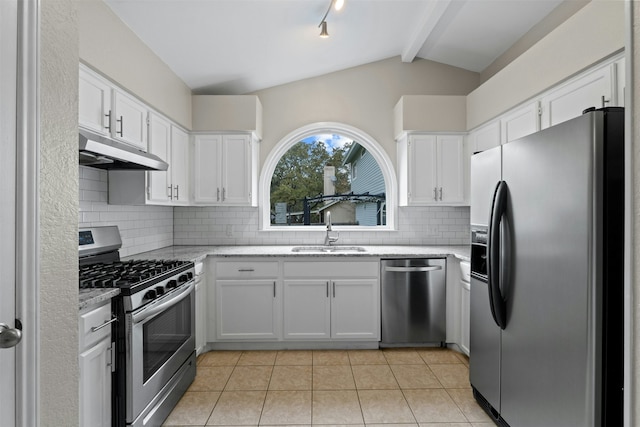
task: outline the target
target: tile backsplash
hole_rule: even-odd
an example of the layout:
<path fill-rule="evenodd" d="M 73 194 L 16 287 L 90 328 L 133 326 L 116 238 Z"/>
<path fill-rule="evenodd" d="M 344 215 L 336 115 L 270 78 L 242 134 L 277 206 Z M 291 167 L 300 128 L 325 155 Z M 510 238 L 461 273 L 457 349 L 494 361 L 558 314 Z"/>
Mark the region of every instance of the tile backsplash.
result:
<path fill-rule="evenodd" d="M 79 226 L 94 226 L 117 225 L 120 231 L 123 243 L 120 253 L 122 257 L 168 246 L 173 245 L 173 226 L 174 218 L 173 207 L 157 206 L 129 206 L 108 204 L 108 172 L 98 169 L 89 167 L 79 166 Z"/>
<path fill-rule="evenodd" d="M 152 206 L 129 206 L 108 204 L 108 172 L 98 169 L 81 166 L 79 171 L 80 183 L 80 195 L 79 226 L 118 225 L 124 243 L 119 253 L 122 257 L 174 245 L 281 245 L 320 244 L 324 242 L 325 229 L 286 231 L 259 231 L 259 213 L 256 207 L 178 207 Z M 398 211 L 398 231 L 340 231 L 339 244 L 382 245 L 452 245 L 469 244 L 469 207 L 400 207 Z"/>
<path fill-rule="evenodd" d="M 275 245 L 320 244 L 324 243 L 325 229 L 320 229 L 313 231 L 298 230 L 294 231 L 259 231 L 259 213 L 257 208 L 245 207 L 176 207 L 174 211 L 174 245 Z M 339 244 L 384 245 L 453 245 L 468 244 L 470 240 L 469 221 L 469 207 L 401 207 L 398 212 L 398 231 L 340 231 Z"/>

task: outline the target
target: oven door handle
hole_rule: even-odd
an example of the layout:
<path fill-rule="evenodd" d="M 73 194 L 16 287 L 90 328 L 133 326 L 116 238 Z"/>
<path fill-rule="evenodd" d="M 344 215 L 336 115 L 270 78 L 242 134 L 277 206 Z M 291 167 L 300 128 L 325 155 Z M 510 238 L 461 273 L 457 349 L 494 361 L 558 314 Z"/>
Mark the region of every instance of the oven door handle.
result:
<path fill-rule="evenodd" d="M 168 300 L 152 306 L 150 307 L 145 307 L 140 311 L 132 313 L 132 320 L 133 324 L 139 324 L 157 315 L 186 298 L 191 293 L 194 288 L 194 282 L 192 282 L 175 294 Z"/>

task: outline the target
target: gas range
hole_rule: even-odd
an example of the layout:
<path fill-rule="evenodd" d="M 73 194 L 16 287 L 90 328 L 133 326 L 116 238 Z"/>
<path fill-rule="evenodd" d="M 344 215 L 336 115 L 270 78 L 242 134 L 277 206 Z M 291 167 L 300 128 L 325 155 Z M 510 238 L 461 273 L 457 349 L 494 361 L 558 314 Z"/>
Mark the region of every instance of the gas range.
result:
<path fill-rule="evenodd" d="M 118 251 L 122 245 L 118 228 L 114 226 L 82 228 L 79 235 L 79 289 L 118 288 L 121 293 L 111 301 L 114 313 L 118 320 L 112 328 L 112 336 L 115 343 L 115 355 L 112 404 L 114 425 L 135 427 L 161 424 L 195 378 L 195 267 L 193 262 L 177 260 L 120 260 Z"/>
<path fill-rule="evenodd" d="M 127 310 L 134 310 L 171 291 L 178 288 L 193 279 L 195 271 L 193 262 L 178 260 L 120 260 L 118 250 L 122 246 L 119 232 L 116 226 L 80 228 L 79 251 L 79 289 L 110 288 L 120 288 L 120 294 L 130 301 Z"/>

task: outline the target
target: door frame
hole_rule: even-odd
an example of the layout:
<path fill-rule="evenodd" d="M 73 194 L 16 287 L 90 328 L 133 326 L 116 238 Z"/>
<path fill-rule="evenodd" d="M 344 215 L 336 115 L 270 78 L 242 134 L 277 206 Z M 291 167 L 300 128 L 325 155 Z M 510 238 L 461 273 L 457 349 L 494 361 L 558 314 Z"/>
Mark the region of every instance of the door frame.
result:
<path fill-rule="evenodd" d="M 40 157 L 39 74 L 39 46 L 40 4 L 39 0 L 18 0 L 18 48 L 16 124 L 16 305 L 16 318 L 21 321 L 23 328 L 23 339 L 16 349 L 16 426 L 40 426 L 39 383 L 39 317 L 39 268 L 39 161 Z"/>

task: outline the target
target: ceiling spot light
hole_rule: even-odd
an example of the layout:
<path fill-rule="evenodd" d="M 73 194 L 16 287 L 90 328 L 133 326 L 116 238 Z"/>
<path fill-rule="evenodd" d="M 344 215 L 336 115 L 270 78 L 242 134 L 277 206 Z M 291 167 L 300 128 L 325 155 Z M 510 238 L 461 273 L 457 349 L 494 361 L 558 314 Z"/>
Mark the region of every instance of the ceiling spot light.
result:
<path fill-rule="evenodd" d="M 329 36 L 328 32 L 327 31 L 327 23 L 326 21 L 322 21 L 321 26 L 321 30 L 320 37 L 323 38 L 328 38 Z"/>
<path fill-rule="evenodd" d="M 344 5 L 344 0 L 331 0 L 329 6 L 320 23 L 318 26 L 321 30 L 320 37 L 323 38 L 328 38 L 329 36 L 327 29 L 327 24 L 326 19 L 332 7 L 334 7 L 337 12 L 342 9 Z"/>

